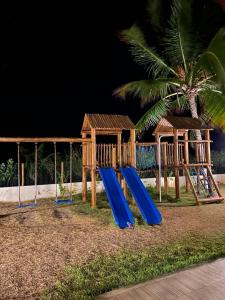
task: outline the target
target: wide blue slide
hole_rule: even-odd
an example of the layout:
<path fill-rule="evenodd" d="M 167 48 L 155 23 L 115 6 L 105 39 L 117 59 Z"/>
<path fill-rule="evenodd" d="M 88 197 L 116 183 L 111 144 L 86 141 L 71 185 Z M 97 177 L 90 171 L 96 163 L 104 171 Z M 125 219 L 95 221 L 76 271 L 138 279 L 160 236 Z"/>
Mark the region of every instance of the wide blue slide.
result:
<path fill-rule="evenodd" d="M 145 222 L 150 225 L 159 224 L 161 223 L 162 219 L 161 215 L 145 187 L 137 173 L 134 167 L 127 167 L 125 168 L 120 168 L 122 174 L 127 183 L 130 190 L 139 209 Z"/>
<path fill-rule="evenodd" d="M 99 172 L 102 179 L 112 212 L 115 220 L 115 223 L 122 229 L 131 227 L 131 225 L 134 225 L 134 219 L 129 207 L 117 178 L 115 172 L 113 168 L 99 168 Z"/>

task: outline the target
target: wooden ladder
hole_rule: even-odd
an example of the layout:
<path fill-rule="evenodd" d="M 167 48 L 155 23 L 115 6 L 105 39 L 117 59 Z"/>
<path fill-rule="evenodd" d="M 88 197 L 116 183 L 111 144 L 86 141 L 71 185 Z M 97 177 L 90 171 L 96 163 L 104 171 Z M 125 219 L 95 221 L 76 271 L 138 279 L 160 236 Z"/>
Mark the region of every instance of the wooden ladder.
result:
<path fill-rule="evenodd" d="M 184 170 L 189 182 L 194 196 L 197 204 L 199 205 L 205 203 L 209 203 L 216 202 L 218 203 L 224 200 L 224 199 L 221 194 L 217 184 L 213 177 L 212 173 L 209 167 L 210 166 L 203 166 L 207 169 L 207 173 L 211 182 L 210 184 L 213 186 L 217 194 L 218 195 L 210 197 L 204 198 L 200 198 L 196 190 L 188 168 L 192 166 L 190 165 L 185 165 L 184 163 L 183 168 Z"/>

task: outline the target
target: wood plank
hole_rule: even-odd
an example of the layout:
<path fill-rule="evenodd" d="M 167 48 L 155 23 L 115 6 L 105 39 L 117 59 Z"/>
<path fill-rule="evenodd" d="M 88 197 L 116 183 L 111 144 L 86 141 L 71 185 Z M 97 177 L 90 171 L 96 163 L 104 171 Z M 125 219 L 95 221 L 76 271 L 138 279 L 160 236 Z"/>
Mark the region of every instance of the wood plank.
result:
<path fill-rule="evenodd" d="M 160 278 L 126 288 L 119 289 L 99 296 L 97 299 L 124 300 L 131 300 L 135 299 L 142 300 L 150 299 L 158 300 L 162 299 L 169 300 L 167 299 L 186 300 L 195 299 L 210 300 L 214 299 L 223 300 L 225 293 L 225 259 L 219 259 L 217 261 L 185 270 Z"/>
<path fill-rule="evenodd" d="M 69 142 L 76 143 L 89 142 L 92 140 L 89 138 L 79 138 L 67 137 L 69 138 L 63 137 L 0 137 L 0 142 L 11 143 L 49 143 L 47 142 L 54 143 L 54 142 L 61 143 L 71 143 Z"/>
<path fill-rule="evenodd" d="M 193 193 L 196 201 L 199 206 L 199 199 L 196 191 L 190 176 L 187 166 L 184 164 L 183 167 L 185 171 L 185 173 L 188 179 Z"/>
<path fill-rule="evenodd" d="M 210 198 L 198 199 L 199 203 L 207 203 L 220 202 L 224 200 L 224 198 L 222 197 L 212 197 L 214 198 Z"/>
<path fill-rule="evenodd" d="M 222 194 L 221 194 L 217 184 L 213 177 L 212 173 L 208 165 L 207 167 L 207 171 L 214 186 L 216 190 L 218 195 L 220 196 L 218 197 L 222 197 Z"/>
<path fill-rule="evenodd" d="M 179 156 L 178 152 L 179 150 L 178 145 L 179 147 L 178 140 L 178 130 L 174 129 L 174 159 L 174 163 L 175 181 L 175 187 L 176 199 L 179 199 L 180 197 L 180 185 L 179 170 L 178 165 L 179 167 Z"/>

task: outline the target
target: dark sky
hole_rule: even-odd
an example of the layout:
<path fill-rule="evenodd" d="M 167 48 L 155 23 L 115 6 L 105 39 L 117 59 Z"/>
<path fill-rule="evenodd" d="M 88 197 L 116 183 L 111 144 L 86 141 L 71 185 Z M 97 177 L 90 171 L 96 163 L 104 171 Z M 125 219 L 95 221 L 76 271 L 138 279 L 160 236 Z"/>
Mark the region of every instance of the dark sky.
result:
<path fill-rule="evenodd" d="M 132 62 L 125 47 L 118 39 L 117 32 L 121 29 L 131 25 L 133 21 L 141 15 L 144 1 L 99 1 L 65 1 L 63 6 L 47 1 L 21 1 L 8 1 L 1 10 L 3 14 L 1 21 L 1 49 L 3 50 L 1 62 L 1 87 L 0 92 L 1 106 L 0 135 L 25 135 L 32 136 L 43 135 L 62 136 L 79 135 L 84 112 L 109 113 L 127 113 L 136 121 L 140 115 L 140 110 L 137 103 L 126 103 L 112 98 L 112 91 L 119 85 L 134 78 L 134 73 L 141 72 Z"/>
<path fill-rule="evenodd" d="M 129 26 L 136 20 L 143 18 L 145 0 L 73 1 L 62 1 L 58 6 L 55 1 L 20 1 L 2 1 L 1 8 L 1 34 L 0 97 L 1 105 L 0 136 L 79 136 L 83 118 L 85 112 L 100 113 L 117 113 L 128 114 L 135 123 L 143 112 L 136 101 L 124 102 L 111 97 L 113 90 L 120 85 L 131 80 L 145 77 L 143 71 L 133 63 L 125 45 L 118 40 L 118 31 Z M 209 22 L 204 21 L 204 26 L 208 26 L 207 33 L 212 27 Z M 198 0 L 202 2 L 214 3 L 213 0 Z M 215 9 L 210 12 L 215 16 Z M 200 13 L 200 9 L 196 9 L 196 13 Z"/>

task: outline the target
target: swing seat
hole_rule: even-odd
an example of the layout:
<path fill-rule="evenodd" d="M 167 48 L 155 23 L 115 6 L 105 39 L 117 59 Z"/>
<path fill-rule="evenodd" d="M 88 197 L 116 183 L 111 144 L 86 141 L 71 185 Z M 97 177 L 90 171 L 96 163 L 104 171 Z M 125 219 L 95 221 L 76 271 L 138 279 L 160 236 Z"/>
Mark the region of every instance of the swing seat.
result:
<path fill-rule="evenodd" d="M 31 207 L 35 207 L 38 205 L 34 203 L 22 203 L 18 205 L 17 208 Z"/>
<path fill-rule="evenodd" d="M 65 204 L 73 204 L 74 202 L 74 200 L 72 199 L 58 199 L 54 201 L 54 204 L 60 205 Z"/>

